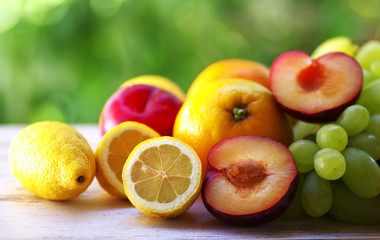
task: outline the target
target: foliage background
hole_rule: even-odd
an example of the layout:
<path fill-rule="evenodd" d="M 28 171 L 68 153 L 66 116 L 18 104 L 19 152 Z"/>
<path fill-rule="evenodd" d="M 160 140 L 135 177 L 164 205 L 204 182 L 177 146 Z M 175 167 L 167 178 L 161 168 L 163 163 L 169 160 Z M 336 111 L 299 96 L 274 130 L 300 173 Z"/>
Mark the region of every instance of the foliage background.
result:
<path fill-rule="evenodd" d="M 194 79 L 205 67 L 218 60 L 230 58 L 242 58 L 261 62 L 269 67 L 276 56 L 288 50 L 299 50 L 311 53 L 318 44 L 330 37 L 342 35 L 349 36 L 358 44 L 380 37 L 380 1 L 374 0 L 219 0 L 0 0 L 0 123 L 27 123 L 43 120 L 57 120 L 72 123 L 96 123 L 104 103 L 123 81 L 136 76 L 146 74 L 156 74 L 165 76 L 176 82 L 186 91 Z"/>

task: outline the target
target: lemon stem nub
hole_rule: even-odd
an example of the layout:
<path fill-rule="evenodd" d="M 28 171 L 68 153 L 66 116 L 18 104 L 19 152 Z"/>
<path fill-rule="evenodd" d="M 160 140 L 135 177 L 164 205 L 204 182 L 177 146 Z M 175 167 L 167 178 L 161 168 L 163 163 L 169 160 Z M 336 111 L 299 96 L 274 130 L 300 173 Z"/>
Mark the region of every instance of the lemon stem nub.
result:
<path fill-rule="evenodd" d="M 85 177 L 83 176 L 81 176 L 77 178 L 77 182 L 79 183 L 83 183 L 85 181 Z"/>
<path fill-rule="evenodd" d="M 238 107 L 234 107 L 232 110 L 235 122 L 236 121 L 244 120 L 247 116 L 247 110 L 243 108 Z"/>

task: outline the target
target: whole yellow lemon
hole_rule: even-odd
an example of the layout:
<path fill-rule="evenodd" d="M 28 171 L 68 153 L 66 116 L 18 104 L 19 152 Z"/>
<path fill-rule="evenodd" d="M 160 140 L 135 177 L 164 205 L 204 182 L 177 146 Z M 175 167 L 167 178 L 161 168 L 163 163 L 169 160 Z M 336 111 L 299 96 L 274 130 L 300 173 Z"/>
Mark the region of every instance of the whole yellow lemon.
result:
<path fill-rule="evenodd" d="M 95 175 L 95 159 L 93 151 L 84 137 L 74 128 L 64 123 L 49 121 L 45 121 L 32 124 L 22 130 L 13 140 L 9 148 L 9 160 L 12 173 L 26 188 L 35 194 L 43 198 L 51 200 L 65 200 L 73 198 L 79 195 L 86 190 L 93 180 Z"/>

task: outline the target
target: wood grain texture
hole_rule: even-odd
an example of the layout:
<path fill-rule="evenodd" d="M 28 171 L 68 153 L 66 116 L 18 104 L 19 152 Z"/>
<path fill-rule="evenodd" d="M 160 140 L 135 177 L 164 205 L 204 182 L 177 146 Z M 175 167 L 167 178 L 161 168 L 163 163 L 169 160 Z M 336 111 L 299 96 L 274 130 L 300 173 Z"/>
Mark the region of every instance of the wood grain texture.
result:
<path fill-rule="evenodd" d="M 223 224 L 208 213 L 200 199 L 183 215 L 173 219 L 161 219 L 149 217 L 137 210 L 127 200 L 119 200 L 109 195 L 102 190 L 95 179 L 89 188 L 83 194 L 76 198 L 68 201 L 51 201 L 42 199 L 34 195 L 24 188 L 11 174 L 8 162 L 8 148 L 12 138 L 25 126 L 3 125 L 0 129 L 0 239 L 136 239 L 256 239 L 375 239 L 380 239 L 380 225 L 367 226 L 344 224 L 327 217 L 321 218 L 313 218 L 305 217 L 292 221 L 280 219 L 258 227 L 250 228 L 240 228 Z M 96 125 L 74 125 L 88 140 L 94 150 L 99 140 L 98 129 Z"/>

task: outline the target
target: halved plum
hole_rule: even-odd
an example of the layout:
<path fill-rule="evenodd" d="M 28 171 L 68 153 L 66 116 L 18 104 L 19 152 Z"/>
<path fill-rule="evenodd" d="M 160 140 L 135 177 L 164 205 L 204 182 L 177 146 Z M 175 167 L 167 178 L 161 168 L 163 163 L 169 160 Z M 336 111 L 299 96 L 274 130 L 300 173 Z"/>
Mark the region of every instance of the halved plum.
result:
<path fill-rule="evenodd" d="M 270 138 L 258 136 L 238 136 L 223 140 L 214 146 L 209 153 L 208 158 L 208 167 L 207 172 L 202 189 L 202 198 L 205 206 L 209 212 L 217 218 L 228 223 L 239 226 L 254 226 L 266 223 L 277 218 L 287 209 L 294 197 L 298 182 L 298 171 L 292 155 L 286 146 L 281 143 Z"/>
<path fill-rule="evenodd" d="M 298 119 L 309 122 L 324 122 L 335 121 L 343 110 L 350 105 L 356 102 L 360 94 L 363 82 L 363 72 L 358 62 L 353 58 L 347 54 L 335 52 L 324 55 L 318 59 L 313 59 L 306 53 L 299 51 L 291 51 L 282 54 L 276 58 L 271 67 L 270 72 L 270 87 L 276 100 L 283 109 L 290 115 Z"/>

